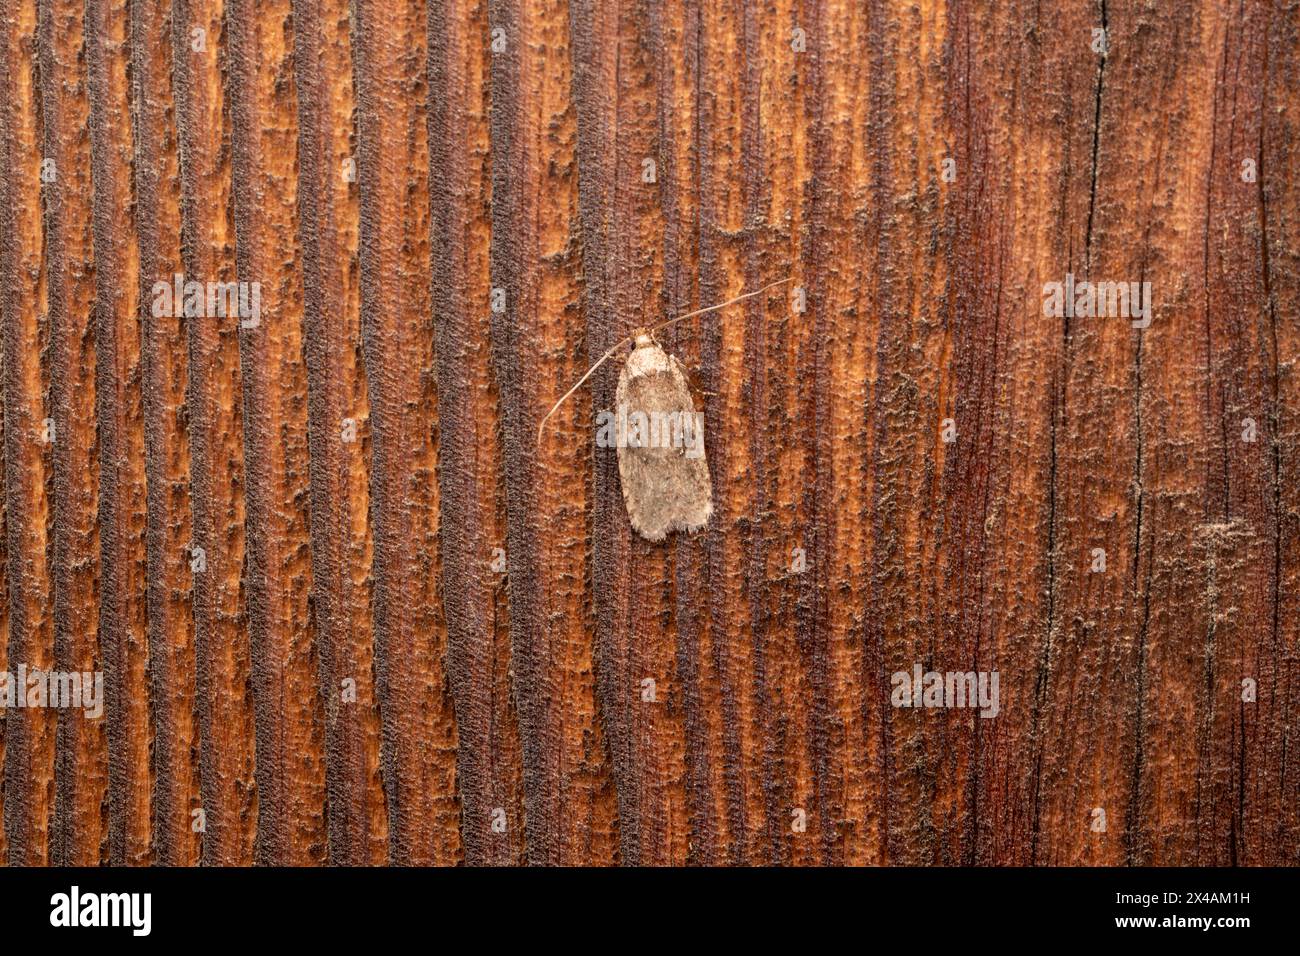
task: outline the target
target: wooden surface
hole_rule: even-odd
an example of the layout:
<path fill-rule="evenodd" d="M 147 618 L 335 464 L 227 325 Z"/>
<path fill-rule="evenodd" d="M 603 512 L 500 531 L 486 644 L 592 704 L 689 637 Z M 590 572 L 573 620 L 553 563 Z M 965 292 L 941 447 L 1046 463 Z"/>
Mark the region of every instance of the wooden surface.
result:
<path fill-rule="evenodd" d="M 9 863 L 319 864 L 1300 864 L 1300 8 L 1287 0 L 1150 3 L 486 0 L 9 0 L 0 11 L 0 312 L 3 318 L 3 666 L 105 672 L 105 715 L 15 707 L 3 712 L 3 853 Z M 788 277 L 790 286 L 663 330 L 659 341 L 685 364 L 704 415 L 715 515 L 706 531 L 650 545 L 629 529 L 613 450 L 595 445 L 595 413 L 611 407 L 619 361 L 606 364 L 536 439 L 540 418 L 598 356 L 632 329 Z M 999 672 L 999 714 L 891 706 L 892 674 L 922 670 Z M 261 319 L 154 316 L 154 285 L 174 276 L 261 284 Z M 1045 283 L 1089 279 L 1152 283 L 1152 321 L 1043 315 Z"/>

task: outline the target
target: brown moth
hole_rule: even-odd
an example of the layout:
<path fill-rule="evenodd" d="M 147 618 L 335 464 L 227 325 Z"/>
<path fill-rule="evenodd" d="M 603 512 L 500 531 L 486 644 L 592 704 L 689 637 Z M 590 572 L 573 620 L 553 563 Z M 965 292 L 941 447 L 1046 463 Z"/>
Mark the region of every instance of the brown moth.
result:
<path fill-rule="evenodd" d="M 630 523 L 637 532 L 652 542 L 662 541 L 669 531 L 693 532 L 704 527 L 712 513 L 711 483 L 705 454 L 702 416 L 696 414 L 685 374 L 676 358 L 665 353 L 654 341 L 648 329 L 634 333 L 634 349 L 620 373 L 616 394 L 615 430 L 622 428 L 622 434 L 616 436 L 621 487 Z"/>
<path fill-rule="evenodd" d="M 696 413 L 683 366 L 656 343 L 652 334 L 667 325 L 750 298 L 791 280 L 786 278 L 717 305 L 703 308 L 652 326 L 640 328 L 605 352 L 543 418 L 538 429 L 539 448 L 546 420 L 607 360 L 630 342 L 634 346 L 620 373 L 616 393 L 616 413 L 602 413 L 606 427 L 612 426 L 619 462 L 620 483 L 631 526 L 642 536 L 652 542 L 662 541 L 670 531 L 694 532 L 706 526 L 712 513 L 711 483 L 705 454 L 702 413 Z"/>

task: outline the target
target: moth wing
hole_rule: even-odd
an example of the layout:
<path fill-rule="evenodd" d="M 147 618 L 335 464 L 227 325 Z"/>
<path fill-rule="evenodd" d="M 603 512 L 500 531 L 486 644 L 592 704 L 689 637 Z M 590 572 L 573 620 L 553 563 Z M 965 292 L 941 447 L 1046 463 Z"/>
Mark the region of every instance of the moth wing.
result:
<path fill-rule="evenodd" d="M 682 441 L 664 442 L 662 438 L 650 447 L 633 447 L 629 442 L 642 425 L 633 418 L 639 411 L 653 427 L 658 412 L 658 425 L 682 428 L 682 414 L 691 415 L 691 423 L 697 421 L 688 383 L 679 363 L 670 355 L 664 369 L 631 375 L 626 365 L 620 375 L 616 395 L 620 420 L 627 411 L 629 440 L 618 445 L 620 481 L 629 518 L 634 529 L 649 541 L 660 541 L 672 530 L 695 532 L 706 525 L 712 513 L 711 483 L 704 449 L 702 428 L 693 438 L 686 432 L 679 432 Z"/>

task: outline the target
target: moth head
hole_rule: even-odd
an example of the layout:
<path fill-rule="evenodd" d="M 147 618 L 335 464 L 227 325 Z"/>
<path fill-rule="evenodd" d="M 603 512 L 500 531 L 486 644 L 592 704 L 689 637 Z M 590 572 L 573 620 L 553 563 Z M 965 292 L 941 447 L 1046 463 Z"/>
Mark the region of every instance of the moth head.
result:
<path fill-rule="evenodd" d="M 691 317 L 726 307 L 740 301 L 760 295 L 779 285 L 792 281 L 795 277 L 791 276 L 769 284 L 758 290 L 740 295 L 725 302 L 689 312 L 649 327 L 641 327 L 634 330 L 631 337 L 634 345 L 634 351 L 644 348 L 658 347 L 653 337 L 653 332 L 659 329 Z M 627 343 L 628 338 L 623 338 L 609 348 L 560 399 L 556 401 L 539 423 L 537 440 L 540 447 L 542 439 L 543 428 L 550 417 L 603 363 L 615 355 Z"/>

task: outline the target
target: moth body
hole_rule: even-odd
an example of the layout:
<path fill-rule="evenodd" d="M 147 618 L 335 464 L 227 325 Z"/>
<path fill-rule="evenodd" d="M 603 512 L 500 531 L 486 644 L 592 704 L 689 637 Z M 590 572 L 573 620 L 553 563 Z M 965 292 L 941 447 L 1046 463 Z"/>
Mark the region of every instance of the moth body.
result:
<path fill-rule="evenodd" d="M 653 542 L 662 541 L 670 531 L 692 532 L 705 527 L 712 513 L 711 483 L 705 455 L 702 414 L 697 413 L 680 363 L 661 349 L 646 330 L 639 330 L 634 337 L 634 346 L 620 374 L 616 392 L 619 421 L 625 425 L 618 446 L 620 482 L 631 526 L 642 536 Z"/>

